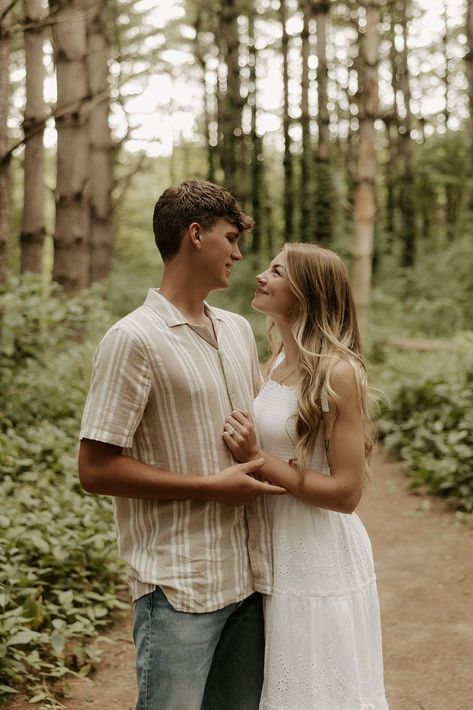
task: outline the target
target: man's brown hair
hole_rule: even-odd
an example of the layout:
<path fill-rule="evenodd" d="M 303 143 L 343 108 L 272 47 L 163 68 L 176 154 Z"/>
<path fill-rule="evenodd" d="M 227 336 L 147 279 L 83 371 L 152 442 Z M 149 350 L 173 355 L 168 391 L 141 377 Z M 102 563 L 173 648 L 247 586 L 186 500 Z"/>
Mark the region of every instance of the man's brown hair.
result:
<path fill-rule="evenodd" d="M 240 234 L 251 229 L 255 221 L 243 211 L 239 204 L 229 191 L 222 187 L 206 181 L 194 180 L 187 180 L 174 187 L 167 188 L 156 202 L 153 217 L 153 229 L 157 246 L 163 261 L 169 261 L 178 253 L 185 230 L 192 222 L 197 222 L 206 230 L 211 230 L 218 219 L 225 218 L 235 226 Z"/>

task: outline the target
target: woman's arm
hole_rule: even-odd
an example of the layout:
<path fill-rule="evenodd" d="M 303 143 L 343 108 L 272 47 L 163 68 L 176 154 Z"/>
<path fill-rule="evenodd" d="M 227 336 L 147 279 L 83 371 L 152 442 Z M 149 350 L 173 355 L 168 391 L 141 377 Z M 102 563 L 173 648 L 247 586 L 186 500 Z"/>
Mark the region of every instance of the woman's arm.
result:
<path fill-rule="evenodd" d="M 331 411 L 324 415 L 326 452 L 331 475 L 327 476 L 312 469 L 304 469 L 299 472 L 295 466 L 268 454 L 259 448 L 252 423 L 247 413 L 235 410 L 227 420 L 227 425 L 233 426 L 236 430 L 232 437 L 226 431 L 223 435 L 225 442 L 238 461 L 246 461 L 252 458 L 263 457 L 265 462 L 260 472 L 266 479 L 277 485 L 284 487 L 295 497 L 317 506 L 344 513 L 352 513 L 362 496 L 365 466 L 363 426 L 362 416 L 354 372 L 350 364 L 342 361 L 337 364 L 332 373 L 331 385 L 338 397 L 336 403 L 331 403 Z"/>

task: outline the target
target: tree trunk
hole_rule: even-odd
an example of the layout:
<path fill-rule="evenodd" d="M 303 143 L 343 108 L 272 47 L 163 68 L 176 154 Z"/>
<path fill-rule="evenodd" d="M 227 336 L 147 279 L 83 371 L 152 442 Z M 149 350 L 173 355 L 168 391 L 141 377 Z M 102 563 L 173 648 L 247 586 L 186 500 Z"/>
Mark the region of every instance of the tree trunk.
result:
<path fill-rule="evenodd" d="M 450 113 L 449 100 L 450 78 L 450 64 L 448 54 L 449 31 L 448 14 L 448 6 L 446 0 L 444 0 L 443 15 L 444 31 L 442 39 L 442 43 L 444 56 L 444 72 L 443 76 L 444 92 L 444 109 L 443 113 L 444 119 L 444 124 L 447 135 L 449 131 L 449 123 Z M 447 236 L 450 241 L 453 238 L 457 213 L 455 202 L 455 191 L 453 185 L 447 181 L 445 188 L 445 219 Z"/>
<path fill-rule="evenodd" d="M 39 24 L 47 14 L 41 0 L 24 0 L 24 20 L 26 27 L 24 34 L 26 77 L 26 103 L 23 126 L 25 137 L 24 172 L 24 198 L 22 228 L 20 237 L 21 249 L 21 272 L 41 272 L 45 227 L 45 204 L 43 127 L 28 138 L 29 131 L 45 120 L 46 106 L 43 96 L 45 73 L 43 61 L 43 50 L 45 38 L 45 30 Z"/>
<path fill-rule="evenodd" d="M 8 150 L 8 132 L 7 123 L 9 107 L 10 89 L 9 73 L 10 65 L 10 41 L 8 33 L 8 27 L 10 15 L 7 11 L 11 4 L 11 0 L 0 0 L 0 15 L 2 19 L 0 26 L 0 159 Z M 0 161 L 0 286 L 4 283 L 6 276 L 5 256 L 9 230 L 10 185 L 9 164 L 9 158 Z"/>
<path fill-rule="evenodd" d="M 399 128 L 396 123 L 393 114 L 386 116 L 384 121 L 386 128 L 386 133 L 388 141 L 388 158 L 385 164 L 384 169 L 386 188 L 386 199 L 385 210 L 387 251 L 391 253 L 394 242 L 396 233 L 396 179 L 398 148 L 398 142 Z"/>
<path fill-rule="evenodd" d="M 360 330 L 363 336 L 367 330 L 370 296 L 376 203 L 375 204 L 375 175 L 376 171 L 375 134 L 374 124 L 379 112 L 378 83 L 378 44 L 379 0 L 362 0 L 361 4 L 366 9 L 366 30 L 360 34 L 360 86 L 361 90 L 360 123 L 357 169 L 357 185 L 355 193 L 354 219 L 355 225 L 355 238 L 353 252 L 353 262 L 352 283 Z"/>
<path fill-rule="evenodd" d="M 316 191 L 315 198 L 315 231 L 317 239 L 320 243 L 327 245 L 332 241 L 333 221 L 333 189 L 330 160 L 330 143 L 327 83 L 328 79 L 327 52 L 327 21 L 330 8 L 330 0 L 313 0 L 312 4 L 317 30 L 317 75 L 318 109 L 317 117 L 318 133 L 318 147 L 316 159 L 315 184 Z"/>
<path fill-rule="evenodd" d="M 221 148 L 221 158 L 225 181 L 225 186 L 238 197 L 242 198 L 240 186 L 241 168 L 240 163 L 242 134 L 241 121 L 241 113 L 243 104 L 240 93 L 239 44 L 238 19 L 238 0 L 226 0 L 221 6 L 221 46 L 224 53 L 226 69 L 226 83 L 225 106 L 221 114 L 222 141 Z"/>
<path fill-rule="evenodd" d="M 356 96 L 353 96 L 348 85 L 345 88 L 347 101 L 349 106 L 348 115 L 348 126 L 345 150 L 345 165 L 346 169 L 345 173 L 346 177 L 346 205 L 347 213 L 352 220 L 353 215 L 354 199 L 356 188 L 357 156 L 358 149 L 359 127 L 359 120 L 358 101 Z M 351 114 L 356 105 L 357 111 L 356 116 Z M 357 67 L 356 73 L 358 77 L 359 72 Z"/>
<path fill-rule="evenodd" d="M 87 44 L 86 37 L 86 19 L 82 0 L 70 0 L 66 5 L 60 0 L 50 0 L 51 9 L 56 12 L 56 22 L 53 27 L 53 38 L 57 80 L 57 106 L 62 115 L 56 121 L 58 139 L 57 152 L 56 223 L 55 229 L 53 279 L 61 284 L 67 292 L 85 287 L 89 281 L 89 213 L 88 190 L 89 166 L 88 101 L 88 85 L 86 59 Z"/>
<path fill-rule="evenodd" d="M 445 128 L 448 130 L 448 126 L 450 114 L 449 107 L 450 68 L 450 64 L 448 54 L 449 31 L 448 18 L 448 8 L 447 1 L 443 0 L 443 10 L 442 17 L 444 26 L 444 30 L 442 38 L 442 46 L 444 57 L 444 72 L 442 77 L 444 88 L 444 108 L 443 112 Z"/>
<path fill-rule="evenodd" d="M 284 193 L 283 198 L 284 220 L 284 229 L 285 239 L 289 241 L 294 240 L 294 207 L 295 201 L 293 191 L 293 166 L 291 150 L 290 125 L 289 102 L 289 74 L 288 59 L 289 39 L 286 28 L 287 16 L 287 0 L 280 0 L 280 20 L 282 28 L 282 47 L 283 69 L 283 118 L 284 152 L 283 164 L 284 172 Z"/>
<path fill-rule="evenodd" d="M 412 266 L 415 261 L 416 239 L 416 230 L 414 186 L 413 155 L 411 133 L 412 126 L 411 97 L 408 63 L 408 16 L 410 8 L 410 0 L 402 0 L 401 22 L 403 34 L 403 48 L 400 58 L 399 72 L 400 76 L 400 85 L 403 97 L 405 115 L 402 122 L 400 138 L 400 150 L 401 160 L 404 167 L 400 191 L 400 207 L 402 222 L 401 238 L 402 244 L 402 251 L 401 262 L 404 267 Z"/>
<path fill-rule="evenodd" d="M 465 56 L 467 83 L 468 81 L 468 94 L 470 119 L 468 124 L 470 136 L 470 166 L 469 170 L 470 174 L 470 199 L 469 208 L 473 211 L 473 0 L 466 0 L 467 7 L 466 22 L 467 48 Z"/>
<path fill-rule="evenodd" d="M 205 55 L 205 49 L 201 35 L 201 31 L 209 31 L 205 24 L 206 15 L 204 9 L 199 2 L 196 9 L 197 12 L 194 24 L 195 33 L 194 48 L 194 52 L 196 59 L 201 71 L 201 87 L 203 100 L 202 103 L 204 123 L 204 135 L 207 157 L 207 179 L 212 182 L 215 182 L 215 146 L 212 145 L 211 133 L 210 129 L 211 115 L 209 104 L 209 90 L 207 84 L 207 63 Z"/>
<path fill-rule="evenodd" d="M 314 240 L 313 207 L 314 192 L 313 187 L 314 177 L 313 173 L 312 144 L 310 132 L 310 120 L 309 97 L 310 82 L 309 77 L 310 37 L 311 0 L 300 0 L 300 7 L 303 17 L 303 26 L 301 36 L 302 45 L 301 52 L 302 69 L 301 74 L 301 112 L 302 150 L 300 158 L 300 192 L 301 200 L 300 223 L 300 240 L 309 242 Z"/>
<path fill-rule="evenodd" d="M 252 249 L 253 253 L 261 252 L 264 216 L 263 203 L 264 160 L 263 141 L 257 130 L 257 112 L 258 102 L 257 79 L 257 52 L 255 42 L 255 16 L 256 10 L 253 2 L 248 2 L 249 64 L 249 91 L 248 100 L 251 112 L 251 196 L 252 214 L 255 224 L 253 231 Z"/>
<path fill-rule="evenodd" d="M 399 79 L 398 72 L 398 55 L 395 45 L 395 29 L 397 22 L 395 2 L 391 2 L 388 7 L 388 19 L 390 26 L 388 38 L 390 43 L 389 57 L 391 72 L 391 80 L 393 95 L 392 109 L 384 116 L 388 146 L 388 158 L 385 165 L 385 172 L 386 194 L 385 214 L 387 245 L 387 252 L 392 252 L 396 236 L 396 209 L 398 202 L 399 164 L 399 134 L 400 120 L 398 106 Z"/>
<path fill-rule="evenodd" d="M 89 280 L 91 283 L 108 278 L 110 272 L 112 243 L 112 200 L 114 148 L 109 122 L 110 105 L 108 60 L 110 55 L 109 16 L 107 3 L 87 4 L 87 33 L 88 47 L 87 58 L 90 98 L 91 99 L 89 119 L 90 157 L 90 260 Z"/>

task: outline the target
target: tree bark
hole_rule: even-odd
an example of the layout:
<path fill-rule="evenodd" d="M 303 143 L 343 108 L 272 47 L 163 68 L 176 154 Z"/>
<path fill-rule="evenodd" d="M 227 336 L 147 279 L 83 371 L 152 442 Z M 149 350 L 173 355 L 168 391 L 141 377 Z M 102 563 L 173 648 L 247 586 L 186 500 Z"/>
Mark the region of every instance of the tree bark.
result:
<path fill-rule="evenodd" d="M 361 92 L 359 140 L 357 166 L 357 181 L 354 211 L 355 233 L 353 256 L 352 284 L 360 331 L 364 335 L 367 329 L 370 297 L 376 204 L 375 197 L 375 176 L 376 172 L 375 133 L 374 124 L 379 112 L 378 81 L 378 26 L 380 14 L 379 0 L 360 0 L 366 12 L 366 30 L 360 34 L 360 84 Z"/>
<path fill-rule="evenodd" d="M 110 272 L 112 244 L 112 200 L 114 148 L 109 121 L 110 106 L 108 61 L 110 53 L 110 43 L 108 3 L 94 3 L 87 6 L 87 42 L 88 46 L 87 59 L 90 99 L 91 99 L 89 119 L 90 153 L 90 252 L 89 280 L 91 283 L 107 279 Z"/>
<path fill-rule="evenodd" d="M 318 103 L 317 121 L 318 131 L 318 148 L 316 158 L 315 183 L 316 190 L 315 199 L 315 231 L 317 239 L 320 243 L 327 245 L 332 241 L 333 221 L 333 189 L 330 160 L 330 142 L 329 127 L 328 94 L 327 86 L 328 80 L 327 49 L 327 22 L 330 9 L 330 0 L 313 0 L 312 4 L 313 12 L 316 21 L 317 43 L 317 81 Z"/>
<path fill-rule="evenodd" d="M 263 201 L 264 161 L 264 153 L 262 136 L 258 134 L 257 125 L 258 93 L 257 88 L 257 53 L 255 41 L 255 19 L 256 9 L 253 2 L 249 2 L 247 7 L 248 17 L 249 53 L 249 88 L 248 101 L 251 112 L 251 130 L 250 134 L 251 146 L 251 196 L 252 214 L 255 224 L 252 234 L 252 252 L 257 253 L 261 252 L 264 217 Z"/>
<path fill-rule="evenodd" d="M 204 123 L 204 135 L 207 157 L 207 179 L 212 182 L 215 182 L 216 169 L 215 162 L 215 148 L 212 144 L 210 127 L 211 117 L 211 112 L 209 104 L 209 90 L 207 84 L 207 62 L 205 52 L 205 47 L 201 35 L 202 31 L 208 31 L 206 24 L 207 15 L 202 3 L 197 3 L 196 10 L 196 18 L 194 24 L 195 33 L 194 46 L 194 53 L 201 72 L 202 103 Z"/>
<path fill-rule="evenodd" d="M 284 176 L 284 193 L 283 198 L 284 220 L 284 230 L 285 240 L 289 241 L 294 240 L 294 211 L 293 164 L 291 149 L 289 99 L 289 64 L 288 60 L 289 38 L 286 27 L 287 17 L 287 0 L 280 0 L 280 7 L 279 12 L 282 29 L 282 47 L 283 69 L 283 118 L 284 152 L 283 162 Z"/>
<path fill-rule="evenodd" d="M 3 19 L 0 25 L 0 157 L 8 151 L 8 132 L 7 123 L 9 107 L 10 89 L 9 73 L 10 65 L 10 41 L 8 33 L 8 26 L 10 14 L 7 10 L 11 4 L 11 0 L 0 0 L 0 15 Z M 0 163 L 0 286 L 4 283 L 6 276 L 5 256 L 9 229 L 10 187 L 9 161 Z"/>
<path fill-rule="evenodd" d="M 24 34 L 26 77 L 26 103 L 23 126 L 25 137 L 24 172 L 24 197 L 22 227 L 20 236 L 21 252 L 21 272 L 41 272 L 44 239 L 45 235 L 45 204 L 43 127 L 47 111 L 43 96 L 45 73 L 43 61 L 43 50 L 45 38 L 45 28 L 40 24 L 47 14 L 41 0 L 24 0 L 24 20 L 26 27 Z M 42 126 L 37 132 L 31 130 L 38 124 Z"/>
<path fill-rule="evenodd" d="M 400 55 L 399 74 L 405 114 L 401 125 L 400 144 L 401 161 L 404 167 L 400 192 L 400 207 L 402 223 L 401 238 L 402 246 L 401 264 L 405 267 L 411 266 L 415 263 L 416 241 L 416 230 L 414 186 L 413 154 L 411 133 L 412 123 L 410 81 L 408 63 L 408 29 L 410 5 L 410 0 L 401 0 L 401 23 L 403 35 L 403 49 Z"/>
<path fill-rule="evenodd" d="M 310 120 L 309 97 L 310 86 L 309 73 L 310 39 L 311 0 L 300 0 L 300 8 L 303 18 L 303 26 L 301 36 L 302 45 L 301 52 L 302 69 L 301 74 L 301 114 L 302 150 L 300 158 L 300 190 L 301 202 L 300 237 L 301 241 L 314 241 L 313 207 L 314 191 L 313 187 L 314 177 L 314 166 L 310 128 Z"/>
<path fill-rule="evenodd" d="M 392 1 L 388 4 L 387 16 L 390 26 L 388 37 L 390 43 L 389 60 L 391 71 L 391 82 L 393 94 L 393 101 L 391 110 L 384 116 L 388 145 L 388 157 L 385 166 L 386 199 L 385 212 L 387 243 L 387 251 L 392 252 L 396 236 L 396 210 L 398 203 L 399 163 L 399 137 L 400 119 L 398 107 L 399 78 L 398 73 L 398 55 L 395 45 L 395 30 L 397 22 L 396 3 Z"/>
<path fill-rule="evenodd" d="M 388 143 L 388 158 L 385 165 L 386 198 L 385 211 L 386 226 L 387 250 L 391 253 L 395 239 L 396 227 L 397 182 L 396 178 L 398 166 L 398 143 L 399 129 L 395 117 L 392 113 L 384 118 Z"/>
<path fill-rule="evenodd" d="M 445 129 L 448 136 L 449 130 L 450 106 L 449 107 L 450 79 L 450 64 L 448 54 L 449 33 L 448 12 L 448 5 L 446 0 L 444 0 L 443 14 L 444 31 L 442 39 L 442 44 L 444 56 L 444 73 L 443 77 L 444 91 L 444 108 L 443 112 Z M 445 187 L 445 213 L 446 231 L 448 239 L 452 240 L 454 233 L 457 214 L 456 206 L 455 191 L 451 183 L 447 181 Z"/>
<path fill-rule="evenodd" d="M 466 24 L 467 50 L 465 55 L 466 73 L 468 85 L 468 98 L 470 118 L 469 124 L 470 144 L 470 196 L 469 208 L 473 211 L 473 0 L 466 0 Z"/>
<path fill-rule="evenodd" d="M 74 291 L 84 287 L 89 283 L 89 212 L 88 192 L 89 160 L 88 104 L 89 100 L 86 58 L 87 45 L 86 30 L 86 20 L 83 0 L 70 0 L 66 5 L 60 0 L 50 0 L 51 7 L 56 13 L 56 22 L 53 27 L 53 39 L 57 78 L 57 107 L 64 110 L 60 118 L 56 120 L 58 140 L 57 153 L 56 220 L 54 240 L 53 279 L 62 285 L 66 291 Z"/>
<path fill-rule="evenodd" d="M 240 180 L 241 174 L 241 144 L 242 138 L 241 115 L 243 104 L 240 92 L 239 45 L 238 18 L 238 0 L 226 0 L 221 6 L 221 36 L 222 48 L 225 56 L 226 78 L 225 107 L 221 115 L 222 140 L 221 151 L 221 158 L 226 187 L 234 194 L 241 199 L 241 184 Z"/>

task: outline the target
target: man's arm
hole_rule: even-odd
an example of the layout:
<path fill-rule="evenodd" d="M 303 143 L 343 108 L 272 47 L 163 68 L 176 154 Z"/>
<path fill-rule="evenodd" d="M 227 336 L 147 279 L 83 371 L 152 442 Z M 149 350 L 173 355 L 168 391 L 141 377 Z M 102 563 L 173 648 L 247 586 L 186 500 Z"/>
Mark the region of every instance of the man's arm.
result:
<path fill-rule="evenodd" d="M 235 464 L 214 475 L 208 476 L 186 475 L 171 472 L 143 463 L 128 456 L 123 456 L 121 447 L 85 438 L 81 440 L 79 454 L 79 476 L 82 487 L 91 493 L 131 498 L 156 499 L 180 499 L 211 500 L 236 505 L 246 504 L 261 494 L 281 495 L 287 491 L 283 488 L 256 480 L 249 474 L 259 471 L 264 463 L 263 459 L 252 460 L 242 464 Z"/>

